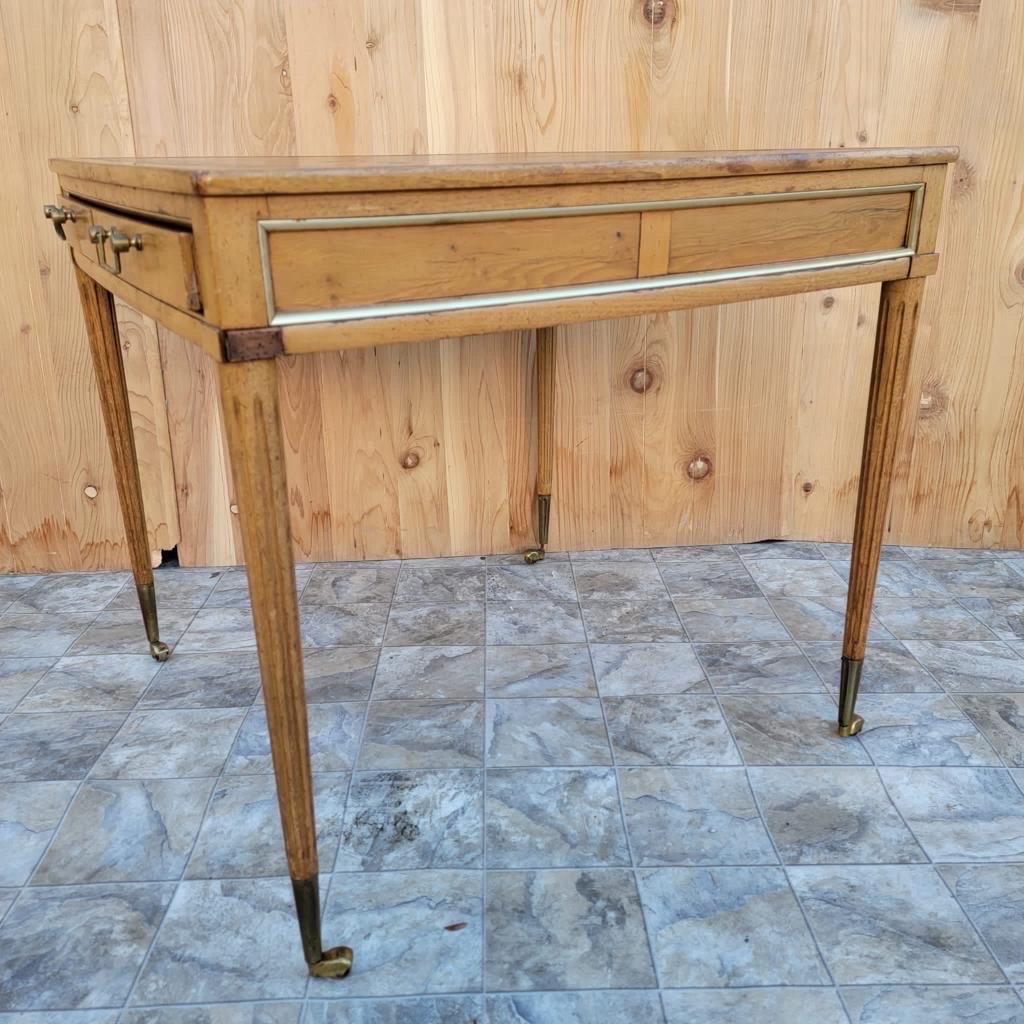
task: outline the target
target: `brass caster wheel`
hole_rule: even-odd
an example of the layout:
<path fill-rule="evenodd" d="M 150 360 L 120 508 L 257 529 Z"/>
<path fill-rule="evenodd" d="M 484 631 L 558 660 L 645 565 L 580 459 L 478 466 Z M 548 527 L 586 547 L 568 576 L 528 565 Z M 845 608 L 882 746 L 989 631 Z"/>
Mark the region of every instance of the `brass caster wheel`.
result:
<path fill-rule="evenodd" d="M 161 662 L 167 661 L 170 655 L 170 650 L 168 646 L 161 641 L 152 641 L 150 644 L 150 652 L 152 656 L 156 661 Z"/>
<path fill-rule="evenodd" d="M 857 714 L 853 714 L 850 724 L 846 725 L 840 724 L 837 730 L 839 736 L 846 737 L 853 736 L 860 732 L 864 722 L 863 717 Z"/>
<path fill-rule="evenodd" d="M 545 555 L 544 551 L 539 549 L 535 549 L 529 551 L 524 554 L 524 560 L 526 564 L 535 564 L 544 559 Z"/>
<path fill-rule="evenodd" d="M 343 978 L 350 972 L 353 960 L 353 951 L 349 947 L 339 946 L 324 951 L 322 957 L 319 961 L 308 965 L 309 974 L 314 977 L 329 978 Z"/>

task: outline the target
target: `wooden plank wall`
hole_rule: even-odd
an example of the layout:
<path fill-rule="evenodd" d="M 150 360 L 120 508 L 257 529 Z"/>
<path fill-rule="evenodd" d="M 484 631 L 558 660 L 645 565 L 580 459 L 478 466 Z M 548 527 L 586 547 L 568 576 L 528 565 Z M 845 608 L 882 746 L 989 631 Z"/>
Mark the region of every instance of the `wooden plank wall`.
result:
<path fill-rule="evenodd" d="M 44 156 L 56 152 L 155 155 L 382 153 L 959 144 L 963 155 L 951 185 L 939 276 L 929 282 L 891 514 L 893 543 L 1021 547 L 1024 474 L 1024 5 L 1000 0 L 333 0 L 16 0 L 0 5 L 0 98 L 5 116 L 2 245 L 21 254 L 0 283 L 0 570 L 121 566 L 125 556 L 66 256 L 38 211 L 53 191 Z M 553 547 L 587 547 L 736 541 L 775 537 L 843 539 L 850 535 L 878 287 L 568 328 L 560 332 Z M 513 550 L 531 538 L 533 453 L 532 338 L 524 333 L 295 359 L 283 375 L 293 521 L 299 558 L 332 559 Z M 241 557 L 210 365 L 189 345 L 125 310 L 128 357 L 156 549 L 177 543 L 183 564 L 229 563 Z M 629 386 L 638 368 L 651 374 L 646 393 Z M 711 472 L 694 481 L 687 468 L 700 459 Z"/>

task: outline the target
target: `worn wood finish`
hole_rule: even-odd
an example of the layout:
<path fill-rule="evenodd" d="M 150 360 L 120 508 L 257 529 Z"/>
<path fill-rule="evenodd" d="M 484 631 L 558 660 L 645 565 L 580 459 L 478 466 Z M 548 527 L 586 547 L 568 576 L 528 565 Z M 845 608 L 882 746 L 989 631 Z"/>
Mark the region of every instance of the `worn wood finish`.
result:
<path fill-rule="evenodd" d="M 864 438 L 854 531 L 843 649 L 843 657 L 857 662 L 864 658 L 882 544 L 887 528 L 890 491 L 900 429 L 900 423 L 924 285 L 923 277 L 882 284 Z"/>
<path fill-rule="evenodd" d="M 137 585 L 152 586 L 153 579 L 146 525 L 146 516 L 130 406 L 113 297 L 85 273 L 76 268 L 75 272 L 109 447 L 133 576 Z"/>
<path fill-rule="evenodd" d="M 221 364 L 218 369 L 221 402 L 243 541 L 267 720 L 289 871 L 294 880 L 311 880 L 317 877 L 317 857 L 312 780 L 297 597 L 290 534 L 286 511 L 288 500 L 276 360 Z"/>

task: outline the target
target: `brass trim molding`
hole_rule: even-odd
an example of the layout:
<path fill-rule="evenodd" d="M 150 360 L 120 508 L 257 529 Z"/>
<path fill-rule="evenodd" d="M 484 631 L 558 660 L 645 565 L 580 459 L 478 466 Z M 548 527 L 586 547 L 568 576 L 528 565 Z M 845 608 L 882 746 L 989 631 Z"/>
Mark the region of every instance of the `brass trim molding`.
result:
<path fill-rule="evenodd" d="M 887 186 L 810 190 L 806 191 L 574 206 L 331 218 L 271 219 L 258 221 L 259 246 L 269 325 L 276 326 L 352 321 L 406 315 L 425 314 L 634 292 L 856 265 L 916 255 L 925 183 L 914 182 Z M 912 193 L 904 247 L 881 251 L 677 274 L 538 289 L 396 302 L 295 312 L 277 311 L 270 263 L 269 240 L 270 233 L 377 227 L 436 225 L 451 223 L 481 222 L 757 204 L 803 200 L 892 194 L 903 192 Z"/>

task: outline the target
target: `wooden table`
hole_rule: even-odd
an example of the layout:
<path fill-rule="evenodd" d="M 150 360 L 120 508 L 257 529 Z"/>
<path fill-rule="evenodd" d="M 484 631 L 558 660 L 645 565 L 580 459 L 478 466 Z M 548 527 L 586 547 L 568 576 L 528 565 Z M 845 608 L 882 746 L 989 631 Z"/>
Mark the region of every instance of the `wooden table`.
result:
<path fill-rule="evenodd" d="M 925 277 L 936 270 L 935 243 L 947 166 L 957 155 L 955 148 L 912 149 L 444 157 L 115 160 L 54 159 L 62 196 L 45 212 L 70 248 L 79 284 L 146 634 L 155 659 L 170 653 L 159 637 L 153 578 L 112 294 L 204 349 L 218 367 L 223 414 L 234 479 L 284 837 L 305 957 L 313 975 L 342 976 L 351 968 L 351 949 L 321 947 L 316 840 L 302 660 L 278 400 L 278 356 L 538 327 L 536 363 L 538 415 L 537 546 L 526 559 L 543 558 L 551 499 L 555 325 L 882 281 L 856 517 L 841 671 L 838 732 L 850 737 L 863 723 L 855 712 L 910 357 Z"/>

